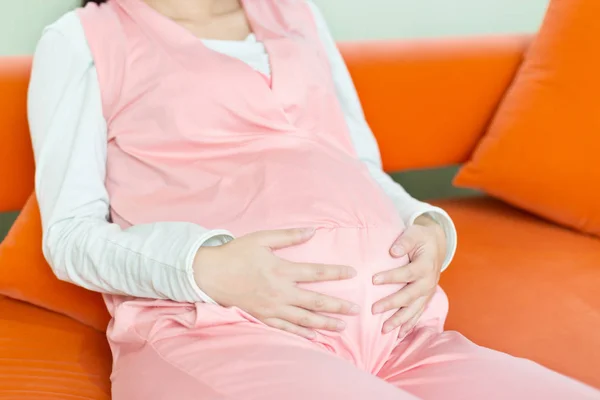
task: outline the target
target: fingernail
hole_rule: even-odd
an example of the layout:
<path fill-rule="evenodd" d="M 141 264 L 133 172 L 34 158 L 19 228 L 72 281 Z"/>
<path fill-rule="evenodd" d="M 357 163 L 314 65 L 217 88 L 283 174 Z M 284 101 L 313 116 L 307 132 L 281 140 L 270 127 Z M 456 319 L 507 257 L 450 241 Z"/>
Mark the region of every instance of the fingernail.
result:
<path fill-rule="evenodd" d="M 311 339 L 315 339 L 316 337 L 316 333 L 314 331 L 310 331 L 308 334 L 308 338 Z"/>
<path fill-rule="evenodd" d="M 338 321 L 337 324 L 337 331 L 343 331 L 346 327 L 346 323 L 342 321 Z"/>
<path fill-rule="evenodd" d="M 405 251 L 403 247 L 399 245 L 394 245 L 392 248 L 392 254 L 395 256 L 403 256 L 405 253 Z"/>
<path fill-rule="evenodd" d="M 383 312 L 383 306 L 379 305 L 375 306 L 374 306 L 372 310 L 373 314 L 378 314 Z"/>
<path fill-rule="evenodd" d="M 376 285 L 382 284 L 384 281 L 384 277 L 381 275 L 376 275 L 373 280 L 373 283 Z"/>
<path fill-rule="evenodd" d="M 315 228 L 313 227 L 311 228 L 304 228 L 302 231 L 303 235 L 310 236 L 312 236 L 315 232 Z"/>
<path fill-rule="evenodd" d="M 360 312 L 360 307 L 358 305 L 354 305 L 349 309 L 351 310 L 349 310 L 351 314 L 359 314 Z"/>
<path fill-rule="evenodd" d="M 382 330 L 384 334 L 386 334 L 392 331 L 393 329 L 394 328 L 390 325 L 384 325 L 383 330 Z"/>

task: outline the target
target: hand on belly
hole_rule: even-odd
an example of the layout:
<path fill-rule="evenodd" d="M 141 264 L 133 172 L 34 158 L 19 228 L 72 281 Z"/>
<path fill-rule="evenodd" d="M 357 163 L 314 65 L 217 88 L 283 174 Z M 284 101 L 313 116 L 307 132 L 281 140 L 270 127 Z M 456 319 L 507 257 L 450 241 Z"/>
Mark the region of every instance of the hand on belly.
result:
<path fill-rule="evenodd" d="M 427 216 L 420 216 L 414 224 L 399 236 L 392 245 L 390 252 L 394 257 L 404 257 L 408 255 L 411 261 L 408 265 L 381 273 L 374 276 L 373 281 L 376 285 L 403 284 L 407 286 L 397 292 L 390 295 L 374 304 L 372 309 L 374 314 L 384 313 L 391 310 L 395 312 L 385 323 L 382 329 L 383 333 L 388 333 L 401 326 L 399 335 L 404 336 L 415 326 L 427 308 L 428 304 L 436 293 L 442 267 L 446 254 L 446 240 L 444 231 L 437 223 Z"/>
<path fill-rule="evenodd" d="M 313 339 L 315 330 L 341 332 L 349 326 L 351 330 L 358 324 L 369 324 L 386 333 L 404 325 L 408 326 L 420 316 L 435 289 L 439 274 L 432 279 L 428 271 L 431 252 L 408 249 L 416 261 L 409 265 L 408 254 L 393 255 L 390 248 L 399 236 L 407 240 L 415 235 L 412 228 L 402 234 L 403 229 L 393 226 L 379 228 L 356 227 L 320 228 L 316 232 L 309 230 L 287 230 L 259 232 L 242 237 L 220 247 L 200 249 L 196 259 L 196 279 L 201 289 L 220 305 L 238 307 L 267 325 Z M 426 284 L 432 280 L 433 291 Z M 382 282 L 376 282 L 376 277 L 383 277 Z M 400 318 L 408 319 L 399 323 Z"/>
<path fill-rule="evenodd" d="M 204 247 L 199 250 L 194 261 L 194 277 L 199 287 L 218 304 L 227 307 L 237 307 L 269 326 L 308 338 L 314 338 L 316 335 L 313 329 L 341 331 L 347 327 L 344 321 L 325 314 L 355 315 L 360 312 L 360 307 L 354 302 L 333 297 L 322 293 L 310 291 L 301 287 L 302 283 L 320 282 L 349 281 L 357 275 L 357 271 L 351 267 L 333 263 L 314 263 L 289 261 L 275 255 L 274 251 L 285 249 L 299 249 L 316 234 L 313 229 L 290 229 L 288 230 L 264 231 L 246 235 L 222 246 L 214 247 Z"/>

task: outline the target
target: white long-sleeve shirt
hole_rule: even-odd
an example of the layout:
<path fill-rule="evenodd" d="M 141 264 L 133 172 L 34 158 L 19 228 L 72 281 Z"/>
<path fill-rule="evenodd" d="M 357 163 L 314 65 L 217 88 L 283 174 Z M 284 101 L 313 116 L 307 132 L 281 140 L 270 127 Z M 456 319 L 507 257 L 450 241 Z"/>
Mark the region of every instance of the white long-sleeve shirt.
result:
<path fill-rule="evenodd" d="M 70 12 L 45 30 L 35 53 L 29 93 L 29 120 L 36 163 L 36 189 L 42 218 L 44 255 L 59 278 L 98 292 L 147 298 L 168 299 L 183 302 L 214 302 L 198 287 L 193 274 L 193 259 L 200 247 L 220 245 L 234 238 L 225 230 L 208 230 L 193 223 L 177 222 L 160 222 L 133 226 L 125 230 L 109 221 L 109 196 L 105 186 L 107 147 L 107 126 L 103 116 L 100 88 L 95 67 L 82 25 L 76 13 Z M 357 154 L 367 166 L 373 178 L 393 201 L 402 219 L 409 227 L 419 216 L 427 213 L 443 226 L 448 243 L 444 269 L 450 263 L 456 248 L 456 233 L 453 223 L 445 211 L 414 199 L 382 170 L 380 155 L 376 141 L 365 119 L 360 102 L 349 73 L 321 14 L 313 3 L 309 2 L 322 41 L 329 58 L 336 89 Z M 270 75 L 269 60 L 263 45 L 251 35 L 246 41 L 203 41 L 212 49 L 242 60 L 265 75 Z"/>

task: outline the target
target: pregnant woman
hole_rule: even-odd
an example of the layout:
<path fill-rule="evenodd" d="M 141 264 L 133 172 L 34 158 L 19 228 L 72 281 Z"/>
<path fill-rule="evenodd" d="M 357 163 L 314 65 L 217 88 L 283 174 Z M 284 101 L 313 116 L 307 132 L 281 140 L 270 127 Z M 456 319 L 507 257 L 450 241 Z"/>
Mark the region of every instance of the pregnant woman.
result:
<path fill-rule="evenodd" d="M 98 0 L 70 13 L 45 30 L 35 56 L 29 99 L 30 124 L 37 165 L 36 187 L 44 226 L 44 252 L 58 277 L 104 294 L 112 319 L 107 335 L 113 354 L 113 398 L 117 400 L 154 399 L 243 400 L 374 399 L 598 399 L 597 391 L 530 362 L 477 346 L 458 333 L 443 331 L 448 301 L 436 281 L 453 256 L 456 233 L 446 212 L 413 199 L 382 171 L 376 142 L 366 123 L 348 71 L 315 5 L 306 0 Z"/>

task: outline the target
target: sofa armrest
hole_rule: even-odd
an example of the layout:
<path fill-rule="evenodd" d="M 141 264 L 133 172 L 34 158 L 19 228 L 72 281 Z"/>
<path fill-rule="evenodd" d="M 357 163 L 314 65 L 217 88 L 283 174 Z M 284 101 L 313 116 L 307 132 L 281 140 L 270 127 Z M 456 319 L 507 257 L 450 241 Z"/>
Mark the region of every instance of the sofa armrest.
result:
<path fill-rule="evenodd" d="M 0 211 L 16 211 L 22 207 L 33 189 L 34 181 L 34 165 L 32 149 L 28 128 L 27 119 L 26 97 L 31 65 L 31 57 L 12 57 L 8 58 L 0 58 Z"/>
<path fill-rule="evenodd" d="M 446 166 L 461 163 L 467 160 L 485 131 L 500 101 L 522 62 L 523 55 L 531 40 L 530 36 L 514 36 L 482 37 L 463 39 L 444 39 L 409 41 L 392 41 L 353 43 L 341 43 L 340 48 L 355 82 L 367 119 L 377 138 L 382 154 L 384 169 L 391 172 L 409 169 Z"/>

